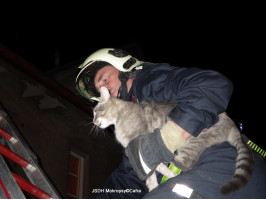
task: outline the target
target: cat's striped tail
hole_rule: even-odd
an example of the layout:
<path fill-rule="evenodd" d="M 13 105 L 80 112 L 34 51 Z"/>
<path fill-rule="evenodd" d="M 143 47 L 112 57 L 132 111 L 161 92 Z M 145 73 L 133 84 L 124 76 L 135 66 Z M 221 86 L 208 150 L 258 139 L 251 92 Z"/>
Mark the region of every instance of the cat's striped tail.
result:
<path fill-rule="evenodd" d="M 228 195 L 241 189 L 247 184 L 251 176 L 253 171 L 254 159 L 252 150 L 243 140 L 241 135 L 236 127 L 231 131 L 237 131 L 238 136 L 240 137 L 234 138 L 235 139 L 229 138 L 229 140 L 230 144 L 236 147 L 237 151 L 236 165 L 236 169 L 234 174 L 232 178 L 226 183 L 222 186 L 221 191 L 222 195 Z M 241 141 L 243 142 L 238 142 Z"/>

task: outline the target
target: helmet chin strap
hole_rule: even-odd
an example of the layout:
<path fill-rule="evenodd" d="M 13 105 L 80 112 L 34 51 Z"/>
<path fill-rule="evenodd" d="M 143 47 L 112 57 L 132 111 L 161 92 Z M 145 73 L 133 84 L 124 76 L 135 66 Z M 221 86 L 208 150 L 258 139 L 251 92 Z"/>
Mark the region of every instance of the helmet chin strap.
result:
<path fill-rule="evenodd" d="M 124 100 L 128 99 L 127 98 L 128 93 L 127 82 L 129 78 L 129 74 L 130 73 L 120 72 L 118 77 L 121 82 L 121 85 L 118 91 L 117 99 L 118 98 Z"/>
<path fill-rule="evenodd" d="M 119 80 L 121 81 L 121 85 L 118 91 L 117 99 L 118 98 L 123 100 L 127 100 L 128 92 L 127 83 L 128 79 L 138 76 L 136 75 L 141 71 L 142 67 L 141 69 L 135 70 L 128 72 L 122 72 L 121 70 L 118 76 Z"/>

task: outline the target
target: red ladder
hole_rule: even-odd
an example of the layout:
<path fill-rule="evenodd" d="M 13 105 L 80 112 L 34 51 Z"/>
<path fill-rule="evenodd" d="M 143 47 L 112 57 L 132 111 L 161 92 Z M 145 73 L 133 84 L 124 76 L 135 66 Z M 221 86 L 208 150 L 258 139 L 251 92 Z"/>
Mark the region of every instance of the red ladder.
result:
<path fill-rule="evenodd" d="M 38 164 L 37 159 L 35 155 L 30 149 L 21 136 L 11 120 L 4 109 L 0 105 L 0 172 L 0 198 L 7 199 L 15 198 L 16 199 L 21 199 L 26 198 L 25 194 L 30 194 L 36 198 L 44 199 L 51 198 L 60 198 L 59 194 L 56 191 Z M 23 173 L 21 177 L 16 173 L 11 171 L 7 161 L 11 162 L 18 166 L 22 168 Z M 21 170 L 18 172 L 21 173 Z"/>

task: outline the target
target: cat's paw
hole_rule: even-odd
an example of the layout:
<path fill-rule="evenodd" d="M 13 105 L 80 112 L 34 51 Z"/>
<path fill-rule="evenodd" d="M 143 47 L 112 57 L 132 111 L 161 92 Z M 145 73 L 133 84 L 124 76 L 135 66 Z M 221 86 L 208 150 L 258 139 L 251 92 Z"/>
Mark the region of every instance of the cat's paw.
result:
<path fill-rule="evenodd" d="M 146 183 L 147 188 L 148 186 L 149 192 L 156 188 L 159 184 L 158 185 L 157 179 L 155 174 L 153 174 L 153 175 L 147 178 Z"/>
<path fill-rule="evenodd" d="M 183 171 L 187 171 L 191 169 L 192 168 L 194 163 L 192 163 L 189 159 L 185 159 L 179 156 L 176 156 L 173 161 L 172 161 L 174 165 Z"/>
<path fill-rule="evenodd" d="M 178 175 L 177 173 L 171 170 L 170 169 L 167 173 L 167 178 L 169 178 L 169 179 L 174 177 Z"/>
<path fill-rule="evenodd" d="M 159 184 L 156 182 L 152 181 L 148 181 L 148 180 L 147 178 L 146 184 L 147 188 L 148 186 L 149 192 L 153 190 L 158 187 Z"/>

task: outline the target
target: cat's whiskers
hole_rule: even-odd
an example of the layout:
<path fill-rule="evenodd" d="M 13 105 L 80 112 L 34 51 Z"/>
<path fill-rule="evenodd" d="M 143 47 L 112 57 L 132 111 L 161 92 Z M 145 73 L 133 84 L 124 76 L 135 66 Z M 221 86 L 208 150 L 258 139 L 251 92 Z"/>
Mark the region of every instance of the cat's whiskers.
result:
<path fill-rule="evenodd" d="M 93 125 L 88 134 L 90 135 L 92 133 L 96 134 L 94 135 L 97 136 L 104 136 L 108 135 L 106 130 L 101 128 L 98 126 L 94 124 Z M 92 121 L 91 123 L 93 123 Z"/>
<path fill-rule="evenodd" d="M 99 136 L 98 135 L 100 131 L 99 132 L 99 127 L 96 125 L 94 123 L 89 133 L 90 135 L 91 133 L 94 134 L 95 136 Z"/>
<path fill-rule="evenodd" d="M 89 122 L 85 122 L 81 125 L 83 126 L 86 127 L 84 126 L 88 126 L 94 123 L 93 122 L 92 118 L 91 117 L 91 120 Z"/>

